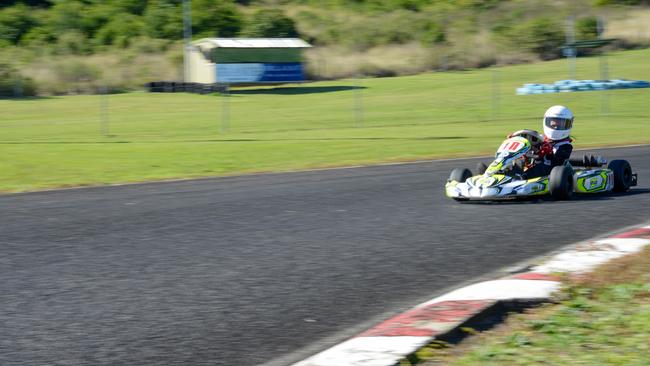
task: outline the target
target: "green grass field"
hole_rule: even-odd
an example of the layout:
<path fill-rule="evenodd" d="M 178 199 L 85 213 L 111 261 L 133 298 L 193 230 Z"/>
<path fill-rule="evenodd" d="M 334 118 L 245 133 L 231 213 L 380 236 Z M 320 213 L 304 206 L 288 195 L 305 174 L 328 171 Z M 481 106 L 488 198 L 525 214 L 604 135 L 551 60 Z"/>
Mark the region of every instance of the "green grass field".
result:
<path fill-rule="evenodd" d="M 650 89 L 638 89 L 515 96 L 515 88 L 530 82 L 550 82 L 567 78 L 567 62 L 561 61 L 459 72 L 431 73 L 405 77 L 334 81 L 270 88 L 235 89 L 229 97 L 214 95 L 129 93 L 106 96 L 106 118 L 102 118 L 102 96 L 70 96 L 23 100 L 0 100 L 0 190 L 9 192 L 35 190 L 46 188 L 274 171 L 287 171 L 313 168 L 484 154 L 491 154 L 507 133 L 520 128 L 540 129 L 541 117 L 547 106 L 564 103 L 577 114 L 574 132 L 576 148 L 650 142 Z M 617 52 L 607 58 L 611 78 L 650 80 L 650 50 Z M 599 58 L 578 59 L 577 79 L 599 79 Z M 108 135 L 102 134 L 101 120 L 108 121 Z"/>

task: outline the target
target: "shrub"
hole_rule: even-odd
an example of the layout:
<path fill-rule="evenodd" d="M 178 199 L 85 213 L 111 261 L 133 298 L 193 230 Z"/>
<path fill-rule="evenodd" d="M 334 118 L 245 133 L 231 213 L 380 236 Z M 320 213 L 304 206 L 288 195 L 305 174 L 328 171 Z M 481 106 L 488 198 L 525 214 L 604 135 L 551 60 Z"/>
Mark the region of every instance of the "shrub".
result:
<path fill-rule="evenodd" d="M 486 9 L 490 9 L 495 7 L 499 5 L 499 4 L 505 0 L 461 0 L 456 2 L 459 7 L 469 8 Z"/>
<path fill-rule="evenodd" d="M 428 46 L 446 41 L 446 36 L 439 24 L 431 20 L 427 15 L 403 10 L 400 10 L 385 14 L 380 17 L 369 18 L 357 18 L 346 22 L 333 21 L 331 26 L 317 38 L 328 41 L 324 44 L 338 44 L 357 51 L 364 51 L 379 46 L 392 44 L 396 45 L 409 43 L 413 41 L 419 41 Z"/>
<path fill-rule="evenodd" d="M 147 5 L 147 1 L 137 0 L 112 0 L 111 2 L 113 7 L 121 11 L 128 12 L 133 14 L 142 15 Z"/>
<path fill-rule="evenodd" d="M 527 43 L 524 39 L 524 46 L 542 57 L 542 59 L 550 59 L 559 56 L 561 52 L 560 47 L 564 44 L 565 40 L 564 27 L 553 18 L 543 18 L 536 19 L 527 24 L 522 31 L 528 35 Z"/>
<path fill-rule="evenodd" d="M 144 14 L 144 19 L 146 27 L 146 31 L 147 35 L 153 38 L 162 38 L 175 40 L 183 38 L 183 32 L 182 11 L 179 5 L 170 3 L 162 0 L 149 1 Z"/>
<path fill-rule="evenodd" d="M 55 36 L 50 29 L 42 26 L 38 26 L 30 29 L 26 34 L 21 37 L 20 43 L 21 45 L 34 46 L 39 47 L 48 46 L 57 41 Z"/>
<path fill-rule="evenodd" d="M 598 18 L 591 16 L 593 17 L 588 17 L 579 19 L 576 23 L 576 39 L 581 40 L 592 40 L 598 38 Z"/>
<path fill-rule="evenodd" d="M 598 5 L 650 5 L 650 0 L 595 0 L 595 4 Z"/>
<path fill-rule="evenodd" d="M 30 13 L 30 9 L 23 5 L 18 5 L 16 6 L 0 10 L 0 40 L 8 41 L 9 43 L 16 44 L 20 41 L 21 37 L 25 34 L 36 24 Z"/>
<path fill-rule="evenodd" d="M 130 43 L 130 47 L 139 53 L 144 53 L 153 54 L 162 52 L 167 51 L 169 47 L 171 42 L 169 40 L 161 39 L 154 39 L 144 36 L 140 36 L 132 39 Z"/>
<path fill-rule="evenodd" d="M 92 47 L 90 43 L 84 35 L 84 34 L 79 31 L 75 30 L 67 31 L 58 37 L 56 49 L 59 54 L 64 54 L 81 55 L 90 53 L 92 51 Z"/>
<path fill-rule="evenodd" d="M 233 37 L 239 34 L 243 25 L 243 17 L 236 7 L 230 1 L 220 0 L 192 0 L 192 28 L 197 37 Z"/>
<path fill-rule="evenodd" d="M 426 45 L 431 45 L 441 43 L 446 41 L 446 35 L 442 27 L 438 24 L 432 21 L 428 21 L 423 25 L 420 37 L 421 42 Z"/>
<path fill-rule="evenodd" d="M 243 36 L 254 37 L 298 37 L 299 35 L 294 22 L 291 18 L 285 16 L 281 9 L 272 9 L 266 10 L 262 9 L 255 12 L 250 20 L 248 21 L 246 26 L 242 33 Z"/>
<path fill-rule="evenodd" d="M 101 28 L 97 33 L 94 40 L 99 44 L 106 45 L 116 44 L 122 47 L 126 47 L 131 39 L 141 35 L 144 31 L 144 25 L 140 17 L 130 14 L 125 14 L 112 20 Z"/>
<path fill-rule="evenodd" d="M 78 94 L 83 93 L 92 93 L 96 91 L 96 83 L 100 80 L 102 73 L 100 69 L 93 65 L 79 61 L 66 61 L 54 65 L 54 72 L 58 81 L 62 84 L 63 90 L 67 90 L 68 93 L 74 93 Z"/>
<path fill-rule="evenodd" d="M 564 27 L 557 19 L 546 17 L 540 17 L 528 21 L 518 22 L 514 24 L 502 23 L 497 27 L 492 30 L 503 39 L 513 49 L 522 49 L 533 53 L 539 56 L 543 59 L 551 59 L 557 57 L 561 54 L 561 46 L 565 43 Z"/>
<path fill-rule="evenodd" d="M 84 29 L 83 24 L 83 15 L 87 13 L 87 9 L 82 2 L 75 0 L 69 1 L 58 1 L 48 11 L 48 26 L 52 28 L 57 33 L 63 33 L 69 31 L 80 31 Z"/>
<path fill-rule="evenodd" d="M 17 70 L 7 63 L 0 63 L 0 97 L 27 97 L 36 95 L 36 89 L 34 81 L 30 78 L 22 76 Z"/>
<path fill-rule="evenodd" d="M 391 77 L 399 75 L 396 70 L 383 67 L 380 65 L 369 63 L 363 63 L 358 67 L 357 74 L 359 75 L 377 77 Z"/>

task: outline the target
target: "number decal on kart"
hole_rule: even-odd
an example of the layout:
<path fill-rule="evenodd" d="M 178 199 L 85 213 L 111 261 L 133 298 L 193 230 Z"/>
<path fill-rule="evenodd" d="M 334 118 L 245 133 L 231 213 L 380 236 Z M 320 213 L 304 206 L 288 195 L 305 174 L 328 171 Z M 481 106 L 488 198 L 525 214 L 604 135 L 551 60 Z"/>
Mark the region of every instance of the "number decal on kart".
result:
<path fill-rule="evenodd" d="M 511 142 L 507 148 L 507 150 L 511 152 L 515 152 L 518 151 L 518 150 L 521 145 L 521 143 L 517 142 Z"/>
<path fill-rule="evenodd" d="M 506 151 L 511 152 L 516 152 L 524 145 L 520 142 L 518 141 L 505 141 L 498 150 L 500 152 Z"/>

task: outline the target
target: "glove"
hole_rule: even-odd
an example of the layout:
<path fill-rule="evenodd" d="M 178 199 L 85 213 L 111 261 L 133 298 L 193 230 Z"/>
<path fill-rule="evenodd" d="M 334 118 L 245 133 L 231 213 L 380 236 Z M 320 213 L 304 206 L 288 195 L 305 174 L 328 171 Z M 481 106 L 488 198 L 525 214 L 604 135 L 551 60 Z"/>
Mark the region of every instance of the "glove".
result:
<path fill-rule="evenodd" d="M 535 150 L 529 150 L 525 155 L 526 158 L 531 158 L 529 159 L 537 160 L 539 157 L 539 151 Z"/>
<path fill-rule="evenodd" d="M 553 149 L 550 143 L 544 142 L 546 143 L 543 143 L 539 150 L 538 155 L 541 158 L 547 155 L 551 155 L 553 153 Z"/>

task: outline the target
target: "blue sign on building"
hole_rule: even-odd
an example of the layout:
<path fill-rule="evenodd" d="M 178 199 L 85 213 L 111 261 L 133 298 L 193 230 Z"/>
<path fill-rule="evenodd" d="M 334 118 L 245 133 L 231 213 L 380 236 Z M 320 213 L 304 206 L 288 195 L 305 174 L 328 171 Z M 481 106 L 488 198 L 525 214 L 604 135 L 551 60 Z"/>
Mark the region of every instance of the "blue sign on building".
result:
<path fill-rule="evenodd" d="M 305 80 L 302 63 L 222 63 L 216 65 L 216 81 L 219 83 L 246 83 L 269 82 L 296 82 Z"/>

